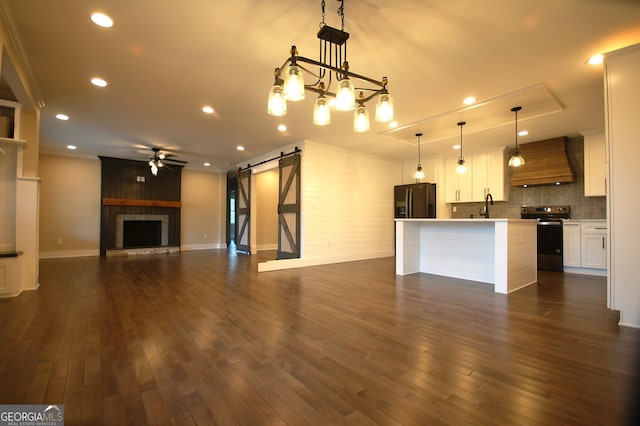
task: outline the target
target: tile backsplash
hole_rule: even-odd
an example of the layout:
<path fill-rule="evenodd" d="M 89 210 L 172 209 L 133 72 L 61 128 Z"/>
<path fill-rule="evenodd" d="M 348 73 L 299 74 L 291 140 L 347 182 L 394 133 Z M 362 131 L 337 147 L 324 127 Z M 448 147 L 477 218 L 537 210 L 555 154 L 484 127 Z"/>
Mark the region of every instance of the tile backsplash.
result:
<path fill-rule="evenodd" d="M 606 219 L 606 197 L 584 197 L 584 147 L 583 136 L 578 137 L 568 138 L 567 149 L 569 160 L 576 177 L 576 182 L 559 185 L 549 185 L 529 187 L 509 187 L 509 201 L 503 202 L 495 202 L 494 206 L 490 206 L 490 216 L 496 218 L 501 217 L 520 218 L 520 207 L 524 205 L 571 205 L 571 219 Z M 471 216 L 478 217 L 485 203 L 461 203 L 453 204 L 456 208 L 456 212 L 451 213 L 451 218 L 467 218 Z"/>

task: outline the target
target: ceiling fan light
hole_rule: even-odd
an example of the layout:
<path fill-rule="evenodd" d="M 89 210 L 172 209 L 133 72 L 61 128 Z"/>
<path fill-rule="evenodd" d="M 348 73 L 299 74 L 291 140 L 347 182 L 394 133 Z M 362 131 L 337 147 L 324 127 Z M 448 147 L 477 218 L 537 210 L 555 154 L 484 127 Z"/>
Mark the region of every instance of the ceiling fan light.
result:
<path fill-rule="evenodd" d="M 285 75 L 284 86 L 284 99 L 292 101 L 300 101 L 305 99 L 305 91 L 304 78 L 302 68 L 296 65 L 290 65 Z"/>
<path fill-rule="evenodd" d="M 322 95 L 316 99 L 314 107 L 313 116 L 313 122 L 315 125 L 322 126 L 330 124 L 330 109 L 328 100 Z"/>
<path fill-rule="evenodd" d="M 349 78 L 345 78 L 338 81 L 338 89 L 337 89 L 335 106 L 336 110 L 343 111 L 349 111 L 353 110 L 356 106 L 355 101 L 355 90 L 353 84 Z"/>
<path fill-rule="evenodd" d="M 356 109 L 354 113 L 354 132 L 367 132 L 370 128 L 370 124 L 369 115 L 367 109 L 363 105 L 359 105 Z"/>
<path fill-rule="evenodd" d="M 394 113 L 393 100 L 391 96 L 387 93 L 382 93 L 378 98 L 376 105 L 375 121 L 380 122 L 386 123 L 392 121 L 394 117 Z"/>

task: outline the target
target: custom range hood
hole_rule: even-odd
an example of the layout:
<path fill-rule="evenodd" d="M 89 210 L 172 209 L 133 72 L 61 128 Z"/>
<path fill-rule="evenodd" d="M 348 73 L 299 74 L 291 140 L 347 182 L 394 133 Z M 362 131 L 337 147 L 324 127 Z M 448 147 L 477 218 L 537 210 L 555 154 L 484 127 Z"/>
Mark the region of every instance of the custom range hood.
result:
<path fill-rule="evenodd" d="M 544 185 L 575 182 L 575 175 L 572 169 L 567 154 L 566 147 L 567 137 L 559 137 L 552 139 L 546 140 L 519 145 L 521 153 L 525 160 L 525 165 L 513 169 L 511 184 L 513 186 L 523 186 Z"/>

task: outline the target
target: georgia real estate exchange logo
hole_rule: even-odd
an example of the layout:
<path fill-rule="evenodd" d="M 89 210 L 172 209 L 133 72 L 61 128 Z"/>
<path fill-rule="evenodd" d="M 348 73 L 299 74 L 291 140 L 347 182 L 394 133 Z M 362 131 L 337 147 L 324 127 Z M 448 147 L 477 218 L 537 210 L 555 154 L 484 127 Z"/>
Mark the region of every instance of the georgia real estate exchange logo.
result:
<path fill-rule="evenodd" d="M 0 426 L 64 426 L 64 405 L 25 405 L 17 404 L 15 405 L 0 405 Z"/>

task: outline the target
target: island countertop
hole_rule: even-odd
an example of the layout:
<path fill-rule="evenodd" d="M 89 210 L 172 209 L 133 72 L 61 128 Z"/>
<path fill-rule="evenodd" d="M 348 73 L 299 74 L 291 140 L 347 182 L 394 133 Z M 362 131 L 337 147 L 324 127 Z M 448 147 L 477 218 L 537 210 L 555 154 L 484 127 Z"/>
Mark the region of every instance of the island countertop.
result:
<path fill-rule="evenodd" d="M 401 221 L 408 222 L 523 222 L 538 223 L 537 219 L 504 218 L 489 218 L 480 217 L 476 218 L 424 218 L 402 219 L 393 219 L 397 222 Z"/>
<path fill-rule="evenodd" d="M 537 282 L 537 219 L 485 218 L 460 218 L 458 219 L 395 219 L 396 233 L 396 274 L 403 275 L 421 272 L 493 284 L 495 292 L 508 293 Z"/>

